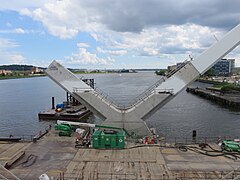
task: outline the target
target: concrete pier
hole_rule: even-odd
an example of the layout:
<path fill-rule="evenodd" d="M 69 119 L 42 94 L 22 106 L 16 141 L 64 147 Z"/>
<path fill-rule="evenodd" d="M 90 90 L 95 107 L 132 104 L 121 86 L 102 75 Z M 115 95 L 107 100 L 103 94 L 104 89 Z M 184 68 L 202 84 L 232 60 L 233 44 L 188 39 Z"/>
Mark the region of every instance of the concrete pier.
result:
<path fill-rule="evenodd" d="M 153 179 L 157 180 L 164 179 L 218 179 L 237 168 L 240 166 L 240 159 L 233 160 L 222 156 L 212 157 L 200 154 L 190 151 L 184 152 L 176 148 L 169 146 L 162 147 L 158 146 L 146 146 L 130 148 L 134 145 L 130 143 L 127 144 L 127 149 L 119 150 L 115 150 L 109 149 L 105 150 L 80 148 L 75 148 L 75 137 L 59 137 L 57 132 L 55 130 L 51 130 L 47 135 L 35 143 L 22 143 L 0 144 L 0 162 L 3 166 L 20 152 L 24 151 L 26 154 L 13 164 L 9 169 L 11 173 L 22 179 L 37 179 L 41 174 L 46 173 L 51 179 L 82 179 L 86 180 L 121 179 L 130 179 L 137 180 Z M 238 176 L 240 171 L 235 171 L 234 177 Z M 5 171 L 0 170 L 0 174 L 4 175 Z M 33 160 L 28 158 L 29 156 L 36 157 Z M 220 148 L 216 145 L 211 145 L 215 148 Z"/>
<path fill-rule="evenodd" d="M 191 88 L 189 87 L 185 90 L 188 92 L 192 93 L 210 100 L 223 105 L 234 108 L 235 109 L 240 110 L 240 93 L 238 94 L 228 94 L 226 93 L 224 94 L 218 91 L 211 90 L 198 88 Z"/>

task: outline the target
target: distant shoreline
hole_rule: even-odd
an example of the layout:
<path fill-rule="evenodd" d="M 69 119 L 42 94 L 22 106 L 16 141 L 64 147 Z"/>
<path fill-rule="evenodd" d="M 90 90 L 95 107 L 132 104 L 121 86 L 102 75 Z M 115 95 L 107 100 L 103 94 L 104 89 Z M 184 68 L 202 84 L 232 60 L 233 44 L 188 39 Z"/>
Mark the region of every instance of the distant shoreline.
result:
<path fill-rule="evenodd" d="M 46 74 L 43 74 L 39 75 L 27 75 L 11 76 L 5 75 L 7 76 L 0 76 L 0 80 L 4 80 L 17 79 L 30 78 L 39 77 L 43 77 L 47 76 Z M 119 72 L 72 72 L 77 75 L 80 74 L 122 74 Z M 132 74 L 132 72 L 123 72 L 123 74 L 127 74 L 128 73 Z"/>
<path fill-rule="evenodd" d="M 44 77 L 47 75 L 43 74 L 41 75 L 35 75 L 31 76 L 27 75 L 21 76 L 0 76 L 0 80 L 5 80 L 18 79 L 29 78 L 40 77 Z"/>

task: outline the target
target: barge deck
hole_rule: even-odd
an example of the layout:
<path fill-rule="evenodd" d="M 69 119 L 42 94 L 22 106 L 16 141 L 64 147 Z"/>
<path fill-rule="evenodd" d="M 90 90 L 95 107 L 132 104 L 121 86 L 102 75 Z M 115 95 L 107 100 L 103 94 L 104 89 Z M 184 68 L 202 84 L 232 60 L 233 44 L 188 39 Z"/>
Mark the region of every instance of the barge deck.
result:
<path fill-rule="evenodd" d="M 56 112 L 55 109 L 52 109 L 38 113 L 39 120 L 64 120 L 75 121 L 79 121 L 83 119 L 91 114 L 91 111 L 82 105 L 77 105 L 79 106 L 73 106 L 70 108 L 65 109 L 60 112 Z M 80 121 L 83 122 L 87 122 L 85 121 Z"/>
<path fill-rule="evenodd" d="M 16 143 L 4 144 L 0 143 L 0 162 L 4 167 L 6 163 L 16 157 L 17 154 L 24 151 L 24 155 L 11 166 L 9 170 L 20 179 L 37 179 L 41 174 L 46 173 L 51 179 L 85 179 L 89 180 L 100 179 L 172 179 L 219 179 L 224 175 L 236 169 L 240 166 L 240 159 L 234 160 L 222 156 L 216 157 L 212 157 L 196 153 L 191 151 L 185 152 L 182 151 L 177 148 L 154 146 L 146 146 L 122 149 L 123 150 L 109 149 L 105 150 L 86 148 L 75 148 L 75 137 L 59 137 L 57 132 L 54 130 L 50 130 L 49 133 L 35 143 Z M 0 174 L 4 176 L 4 172 L 0 170 Z M 133 145 L 131 144 L 127 144 L 127 148 Z M 28 157 L 35 157 L 34 161 Z M 214 148 L 218 148 L 216 144 Z M 24 162 L 28 164 L 27 167 Z"/>

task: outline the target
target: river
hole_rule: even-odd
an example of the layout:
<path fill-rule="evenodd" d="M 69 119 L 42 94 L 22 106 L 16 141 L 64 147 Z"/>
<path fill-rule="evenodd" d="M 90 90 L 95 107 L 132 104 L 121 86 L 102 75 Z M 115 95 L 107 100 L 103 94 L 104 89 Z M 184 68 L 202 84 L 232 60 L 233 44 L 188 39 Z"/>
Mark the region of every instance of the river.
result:
<path fill-rule="evenodd" d="M 198 136 L 240 136 L 240 112 L 235 112 L 214 103 L 210 101 L 193 95 L 183 90 L 182 92 L 160 109 L 146 121 L 149 127 L 156 127 L 158 133 L 162 134 L 169 137 L 182 137 L 191 136 L 192 130 L 197 130 Z M 0 136 L 17 135 L 29 135 L 36 134 L 39 130 L 44 130 L 50 122 L 44 121 L 39 122 L 37 114 L 41 111 L 49 109 L 51 106 L 51 97 L 54 96 L 58 104 L 65 100 L 66 93 L 52 81 L 47 77 L 37 77 L 35 78 L 21 79 L 1 80 L 0 83 L 1 90 L 0 91 Z M 154 72 L 140 72 L 138 73 L 108 74 L 88 74 L 84 75 L 84 78 L 94 78 L 97 86 L 112 97 L 118 102 L 122 104 L 126 104 L 130 102 L 147 88 L 159 79 L 160 77 L 155 75 Z M 88 117 L 97 123 L 101 122 L 100 118 L 93 116 Z M 197 86 L 202 87 L 209 85 L 195 82 L 190 86 Z"/>

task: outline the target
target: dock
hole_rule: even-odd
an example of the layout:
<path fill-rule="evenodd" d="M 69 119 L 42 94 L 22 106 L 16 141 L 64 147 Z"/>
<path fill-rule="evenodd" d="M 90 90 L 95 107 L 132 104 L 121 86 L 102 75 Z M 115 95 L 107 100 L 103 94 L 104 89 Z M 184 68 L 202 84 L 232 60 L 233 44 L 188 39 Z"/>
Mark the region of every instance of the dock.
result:
<path fill-rule="evenodd" d="M 130 143 L 127 144 L 127 148 L 122 150 L 114 149 L 75 148 L 75 137 L 59 137 L 58 132 L 52 129 L 41 139 L 36 142 L 0 143 L 0 164 L 6 167 L 6 163 L 13 162 L 7 169 L 0 169 L 0 175 L 11 180 L 11 174 L 18 177 L 20 179 L 37 179 L 41 174 L 46 173 L 51 179 L 71 179 L 88 180 L 121 179 L 142 180 L 149 179 L 153 180 L 168 179 L 219 179 L 229 173 L 234 172 L 230 177 L 236 177 L 240 175 L 240 171 L 235 171 L 240 165 L 240 159 L 230 159 L 223 156 L 212 157 L 189 151 L 185 152 L 171 146 L 145 146 L 135 147 Z M 215 144 L 211 144 L 215 148 L 220 148 Z M 7 175 L 7 170 L 11 173 Z"/>
<path fill-rule="evenodd" d="M 204 98 L 208 99 L 217 103 L 225 106 L 232 107 L 232 108 L 240 110 L 240 93 L 231 94 L 227 93 L 224 93 L 210 89 L 195 88 L 188 87 L 186 90 L 186 91 Z"/>
<path fill-rule="evenodd" d="M 82 105 L 77 105 L 79 106 L 71 106 L 71 108 L 69 108 L 65 109 L 60 112 L 56 112 L 55 109 L 52 109 L 38 113 L 39 120 L 66 120 L 75 121 L 79 121 L 83 119 L 91 114 L 91 111 Z M 86 121 L 81 121 L 84 122 Z"/>

